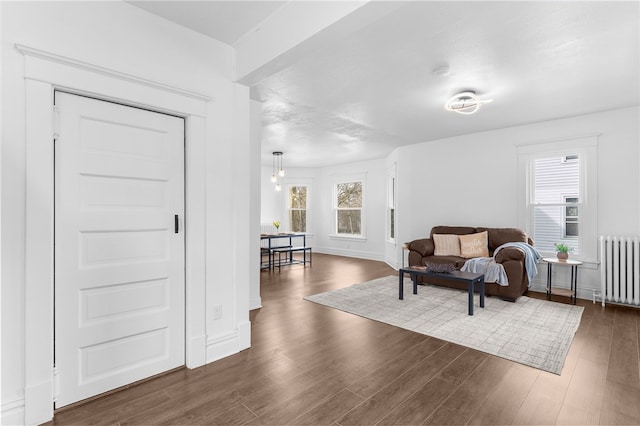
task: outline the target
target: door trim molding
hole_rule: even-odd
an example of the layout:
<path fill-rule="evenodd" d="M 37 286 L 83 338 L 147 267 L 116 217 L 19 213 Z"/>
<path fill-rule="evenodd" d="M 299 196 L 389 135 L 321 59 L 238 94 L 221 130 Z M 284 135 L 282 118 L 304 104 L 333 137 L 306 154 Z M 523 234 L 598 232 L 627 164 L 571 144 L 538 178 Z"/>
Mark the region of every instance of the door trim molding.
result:
<path fill-rule="evenodd" d="M 59 61 L 56 55 L 22 47 L 25 61 L 26 170 L 25 265 L 25 393 L 24 402 L 25 424 L 40 424 L 53 418 L 52 398 L 54 394 L 53 365 L 53 316 L 54 186 L 53 137 L 54 131 L 53 108 L 53 93 L 58 89 L 181 116 L 185 118 L 185 211 L 187 223 L 185 241 L 186 328 L 185 333 L 186 344 L 185 353 L 187 367 L 192 368 L 206 364 L 205 263 L 205 150 L 207 97 L 194 98 L 191 94 L 177 93 L 175 89 L 168 86 L 144 83 L 145 79 L 124 78 L 122 74 L 77 61 Z"/>
<path fill-rule="evenodd" d="M 42 59 L 47 61 L 54 62 L 64 65 L 91 72 L 104 75 L 110 78 L 116 78 L 136 84 L 148 86 L 160 90 L 206 102 L 212 99 L 210 96 L 185 89 L 169 85 L 145 78 L 140 77 L 82 61 L 53 53 L 30 47 L 20 44 L 16 44 L 15 48 L 24 55 Z"/>

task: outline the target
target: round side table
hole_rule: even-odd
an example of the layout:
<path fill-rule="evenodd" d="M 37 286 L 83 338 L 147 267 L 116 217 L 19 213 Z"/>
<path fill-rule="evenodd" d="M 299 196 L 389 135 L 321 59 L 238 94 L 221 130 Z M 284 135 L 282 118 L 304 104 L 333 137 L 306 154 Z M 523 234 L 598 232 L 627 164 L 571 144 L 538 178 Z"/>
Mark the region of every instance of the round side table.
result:
<path fill-rule="evenodd" d="M 542 260 L 547 263 L 547 281 L 546 286 L 547 296 L 547 300 L 551 300 L 551 295 L 554 294 L 570 297 L 571 302 L 575 305 L 577 296 L 577 286 L 578 266 L 582 265 L 583 261 L 569 259 L 565 260 L 560 260 L 556 258 L 543 258 Z M 571 273 L 570 290 L 557 288 L 553 289 L 552 284 L 552 266 L 554 265 L 567 266 L 571 268 Z"/>

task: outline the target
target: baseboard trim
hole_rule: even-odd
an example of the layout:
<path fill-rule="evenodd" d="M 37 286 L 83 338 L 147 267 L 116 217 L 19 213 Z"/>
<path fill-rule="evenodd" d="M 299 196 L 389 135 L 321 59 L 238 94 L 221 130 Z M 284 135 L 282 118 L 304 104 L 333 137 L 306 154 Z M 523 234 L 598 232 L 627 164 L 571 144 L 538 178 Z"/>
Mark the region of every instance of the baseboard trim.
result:
<path fill-rule="evenodd" d="M 51 380 L 47 380 L 36 384 L 25 386 L 25 414 L 24 423 L 28 425 L 35 424 L 41 424 L 47 422 L 53 418 L 53 376 Z"/>
<path fill-rule="evenodd" d="M 401 267 L 393 263 L 388 260 L 384 260 L 385 264 L 386 264 L 393 269 L 397 271 L 399 271 L 400 268 Z"/>
<path fill-rule="evenodd" d="M 578 282 L 577 299 L 589 300 L 593 300 L 593 288 L 581 288 Z M 530 291 L 546 294 L 546 283 L 538 282 L 534 280 L 533 284 L 529 288 Z M 558 283 L 560 284 L 553 283 L 553 288 L 559 288 L 568 290 L 571 286 L 568 284 Z"/>
<path fill-rule="evenodd" d="M 252 310 L 262 308 L 262 304 L 261 297 L 257 297 L 257 298 L 250 299 L 249 306 L 249 310 Z"/>
<path fill-rule="evenodd" d="M 196 368 L 206 364 L 206 355 L 207 341 L 205 335 L 198 335 L 200 336 L 193 337 L 188 340 L 188 343 L 186 357 L 186 363 L 185 363 L 188 368 Z"/>
<path fill-rule="evenodd" d="M 233 332 L 210 337 L 207 339 L 206 354 L 206 362 L 208 363 L 213 362 L 234 354 L 238 352 L 238 345 L 239 335 L 237 330 L 231 331 Z"/>
<path fill-rule="evenodd" d="M 251 325 L 250 321 L 245 321 L 238 324 L 238 351 L 242 351 L 251 347 Z"/>
<path fill-rule="evenodd" d="M 0 424 L 5 425 L 18 425 L 25 424 L 25 398 L 16 398 L 2 403 L 0 411 Z"/>
<path fill-rule="evenodd" d="M 364 259 L 371 260 L 382 261 L 386 260 L 381 255 L 369 252 L 359 251 L 347 249 L 340 249 L 320 247 L 321 248 L 313 248 L 314 253 L 317 253 L 334 255 Z"/>

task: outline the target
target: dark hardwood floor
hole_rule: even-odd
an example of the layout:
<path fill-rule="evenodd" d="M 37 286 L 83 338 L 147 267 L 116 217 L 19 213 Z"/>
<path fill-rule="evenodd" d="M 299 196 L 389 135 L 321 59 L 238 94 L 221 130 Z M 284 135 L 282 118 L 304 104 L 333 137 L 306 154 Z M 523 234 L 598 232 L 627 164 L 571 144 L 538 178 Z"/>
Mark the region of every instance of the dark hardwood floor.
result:
<path fill-rule="evenodd" d="M 588 301 L 578 300 L 586 309 L 560 376 L 545 372 L 443 341 L 304 301 L 301 297 L 397 273 L 382 262 L 314 254 L 312 268 L 297 265 L 283 268 L 281 272 L 261 272 L 262 308 L 251 312 L 252 348 L 194 370 L 182 369 L 56 413 L 54 424 L 155 424 L 180 425 L 297 424 L 301 425 L 444 424 L 577 424 L 640 424 L 640 310 L 609 305 L 605 309 Z"/>

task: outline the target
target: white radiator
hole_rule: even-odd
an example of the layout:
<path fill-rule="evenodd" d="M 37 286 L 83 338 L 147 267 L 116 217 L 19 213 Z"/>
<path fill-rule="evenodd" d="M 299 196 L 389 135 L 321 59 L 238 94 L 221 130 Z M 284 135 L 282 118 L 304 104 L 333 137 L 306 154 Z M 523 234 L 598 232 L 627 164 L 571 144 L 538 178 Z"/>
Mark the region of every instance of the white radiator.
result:
<path fill-rule="evenodd" d="M 618 236 L 600 236 L 601 295 L 603 307 L 605 305 L 605 301 L 640 306 L 640 237 Z"/>

